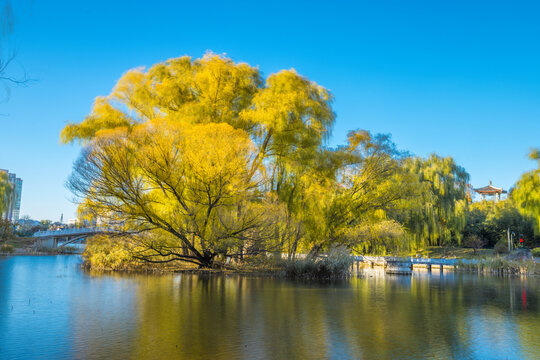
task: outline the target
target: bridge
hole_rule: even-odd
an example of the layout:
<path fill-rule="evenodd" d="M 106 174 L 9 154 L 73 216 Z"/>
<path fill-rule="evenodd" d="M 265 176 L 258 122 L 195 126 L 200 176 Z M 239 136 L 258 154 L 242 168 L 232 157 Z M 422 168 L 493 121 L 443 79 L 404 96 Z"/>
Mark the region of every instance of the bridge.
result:
<path fill-rule="evenodd" d="M 87 238 L 97 234 L 110 232 L 113 230 L 99 227 L 87 227 L 83 228 L 74 228 L 54 230 L 40 231 L 34 233 L 32 237 L 36 238 L 36 246 L 42 248 L 56 248 L 65 246 L 70 244 L 83 243 Z"/>
<path fill-rule="evenodd" d="M 461 264 L 472 263 L 477 261 L 473 259 L 449 259 L 433 258 L 411 257 L 403 258 L 387 256 L 354 256 L 353 258 L 358 268 L 359 263 L 363 263 L 372 268 L 378 266 L 383 267 L 387 273 L 402 274 L 411 274 L 413 269 L 425 269 L 429 271 L 435 270 L 440 271 L 444 269 L 454 269 Z"/>

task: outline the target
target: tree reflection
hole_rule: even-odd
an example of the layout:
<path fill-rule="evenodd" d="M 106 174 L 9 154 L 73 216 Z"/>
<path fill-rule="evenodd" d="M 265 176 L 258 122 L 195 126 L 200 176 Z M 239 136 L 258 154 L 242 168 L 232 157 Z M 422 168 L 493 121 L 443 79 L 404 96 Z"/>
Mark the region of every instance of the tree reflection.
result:
<path fill-rule="evenodd" d="M 175 275 L 151 278 L 140 287 L 137 307 L 138 317 L 137 334 L 132 356 L 143 358 L 211 358 L 219 359 L 242 358 L 456 358 L 507 354 L 510 358 L 520 353 L 535 350 L 534 331 L 519 332 L 520 328 L 540 330 L 540 321 L 529 317 L 527 313 L 537 313 L 538 284 L 510 278 L 483 277 L 451 273 L 439 276 L 422 275 L 410 277 L 375 276 L 355 278 L 343 283 L 305 283 L 260 277 Z M 527 303 L 524 309 L 521 297 L 524 291 L 527 296 Z M 507 330 L 517 328 L 517 332 Z"/>

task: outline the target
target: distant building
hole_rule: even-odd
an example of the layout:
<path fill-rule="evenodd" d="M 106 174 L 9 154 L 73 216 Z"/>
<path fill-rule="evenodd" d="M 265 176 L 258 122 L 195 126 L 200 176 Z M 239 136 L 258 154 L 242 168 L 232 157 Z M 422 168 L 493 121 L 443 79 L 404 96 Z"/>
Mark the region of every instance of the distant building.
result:
<path fill-rule="evenodd" d="M 68 219 L 67 221 L 67 225 L 70 226 L 76 226 L 80 224 L 79 219 L 75 218 L 73 219 Z"/>
<path fill-rule="evenodd" d="M 0 171 L 8 175 L 8 180 L 13 187 L 13 191 L 9 205 L 7 210 L 2 216 L 2 217 L 11 221 L 18 221 L 20 214 L 20 210 L 22 189 L 22 185 L 23 181 L 19 177 L 18 179 L 15 173 L 11 173 L 7 170 L 0 169 Z"/>

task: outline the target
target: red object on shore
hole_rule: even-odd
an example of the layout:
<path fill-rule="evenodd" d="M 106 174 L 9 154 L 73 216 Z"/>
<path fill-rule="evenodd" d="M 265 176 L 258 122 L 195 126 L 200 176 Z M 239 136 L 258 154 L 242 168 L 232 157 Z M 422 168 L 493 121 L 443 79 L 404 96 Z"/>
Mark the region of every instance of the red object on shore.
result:
<path fill-rule="evenodd" d="M 520 238 L 520 243 L 523 243 L 523 238 Z"/>

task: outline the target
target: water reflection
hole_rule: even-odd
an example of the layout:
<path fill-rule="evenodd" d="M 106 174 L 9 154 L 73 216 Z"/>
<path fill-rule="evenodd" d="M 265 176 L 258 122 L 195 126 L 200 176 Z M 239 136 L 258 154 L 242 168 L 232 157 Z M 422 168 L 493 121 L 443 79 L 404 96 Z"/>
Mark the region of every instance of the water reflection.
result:
<path fill-rule="evenodd" d="M 540 357 L 538 334 L 540 330 L 540 279 L 481 276 L 459 273 L 430 274 L 417 272 L 412 276 L 386 276 L 379 272 L 370 272 L 344 282 L 332 283 L 297 282 L 263 277 L 171 275 L 130 275 L 89 273 L 78 269 L 79 258 L 72 256 L 51 257 L 16 257 L 0 259 L 0 358 L 122 358 L 145 359 L 261 359 L 352 358 L 359 359 L 440 358 L 515 359 Z"/>

